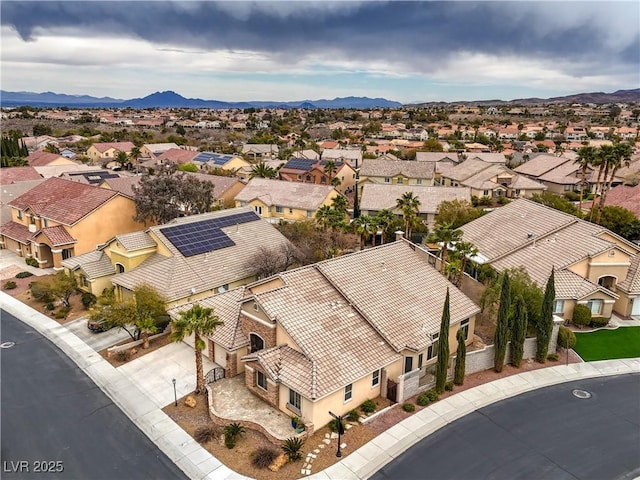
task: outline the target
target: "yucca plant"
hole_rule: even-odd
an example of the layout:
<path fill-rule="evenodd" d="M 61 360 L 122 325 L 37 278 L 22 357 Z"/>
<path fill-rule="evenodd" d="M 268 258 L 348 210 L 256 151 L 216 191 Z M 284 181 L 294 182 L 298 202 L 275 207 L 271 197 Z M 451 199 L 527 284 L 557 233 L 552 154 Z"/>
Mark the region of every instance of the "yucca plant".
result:
<path fill-rule="evenodd" d="M 296 437 L 291 437 L 286 440 L 284 446 L 283 444 L 282 449 L 290 461 L 300 460 L 302 457 L 301 449 L 302 449 L 304 445 L 304 441 L 300 438 Z"/>

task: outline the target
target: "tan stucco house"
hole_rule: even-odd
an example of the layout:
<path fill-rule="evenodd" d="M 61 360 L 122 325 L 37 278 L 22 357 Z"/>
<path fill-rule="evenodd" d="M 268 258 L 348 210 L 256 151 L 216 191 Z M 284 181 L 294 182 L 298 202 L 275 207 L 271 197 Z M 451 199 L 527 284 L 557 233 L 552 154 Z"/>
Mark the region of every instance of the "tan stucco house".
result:
<path fill-rule="evenodd" d="M 91 251 L 114 235 L 138 230 L 143 225 L 135 221 L 135 204 L 133 200 L 116 192 L 68 180 L 52 177 L 10 202 L 9 205 L 12 209 L 12 220 L 0 227 L 0 246 L 11 250 L 22 256 L 35 258 L 41 268 L 51 267 L 62 270 L 62 260 Z"/>
<path fill-rule="evenodd" d="M 87 156 L 91 159 L 93 163 L 101 163 L 113 161 L 119 152 L 123 152 L 129 155 L 135 146 L 132 142 L 96 142 L 87 149 Z"/>
<path fill-rule="evenodd" d="M 381 396 L 401 401 L 428 387 L 429 373 L 437 359 L 438 336 L 447 287 L 451 296 L 451 324 L 448 341 L 451 351 L 455 350 L 457 329 L 463 329 L 471 343 L 478 307 L 431 266 L 428 254 L 410 242 L 401 239 L 395 242 L 278 274 L 236 290 L 200 300 L 201 305 L 212 308 L 225 324 L 209 338 L 209 357 L 225 369 L 226 377 L 244 375 L 245 386 L 270 405 L 291 416 L 300 416 L 311 429 L 321 428 L 331 420 L 329 413 L 345 414 L 366 400 Z M 169 312 L 174 319 L 192 303 Z"/>

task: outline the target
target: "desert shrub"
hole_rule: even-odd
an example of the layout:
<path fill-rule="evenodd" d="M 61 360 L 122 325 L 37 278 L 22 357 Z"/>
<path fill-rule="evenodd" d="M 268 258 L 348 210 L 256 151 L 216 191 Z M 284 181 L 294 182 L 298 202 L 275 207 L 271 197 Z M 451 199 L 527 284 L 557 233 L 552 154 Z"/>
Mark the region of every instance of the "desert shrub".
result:
<path fill-rule="evenodd" d="M 449 381 L 445 383 L 445 390 L 448 391 L 452 391 L 454 387 L 454 385 L 452 381 Z"/>
<path fill-rule="evenodd" d="M 507 197 L 503 196 L 499 196 L 497 200 L 497 203 L 501 205 L 505 205 L 509 203 L 510 201 Z"/>
<path fill-rule="evenodd" d="M 35 267 L 39 267 L 39 263 L 38 263 L 37 259 L 36 259 L 32 257 L 28 257 L 25 259 L 25 263 L 30 266 Z"/>
<path fill-rule="evenodd" d="M 300 438 L 296 437 L 292 437 L 287 439 L 282 447 L 283 451 L 290 461 L 300 460 L 302 457 L 301 451 L 304 445 L 304 441 Z"/>
<path fill-rule="evenodd" d="M 491 205 L 492 201 L 492 198 L 489 196 L 481 196 L 478 201 L 478 205 L 483 206 L 487 206 Z"/>
<path fill-rule="evenodd" d="M 338 424 L 336 419 L 333 419 L 329 422 L 328 427 L 331 432 L 338 432 Z M 344 430 L 345 424 L 344 419 L 341 421 L 343 432 Z"/>
<path fill-rule="evenodd" d="M 54 309 L 55 307 L 53 303 L 51 302 L 47 302 L 44 307 L 45 309 L 50 311 Z"/>
<path fill-rule="evenodd" d="M 599 328 L 604 327 L 609 324 L 609 319 L 604 317 L 592 317 L 591 319 L 590 326 L 594 328 Z"/>
<path fill-rule="evenodd" d="M 415 405 L 411 403 L 404 403 L 402 406 L 403 411 L 408 412 L 414 412 L 415 410 Z"/>
<path fill-rule="evenodd" d="M 558 361 L 559 357 L 560 356 L 556 353 L 551 353 L 547 355 L 547 360 L 552 361 Z"/>
<path fill-rule="evenodd" d="M 19 279 L 23 278 L 27 278 L 34 275 L 32 273 L 27 271 L 22 271 L 24 272 L 19 272 L 15 277 Z"/>
<path fill-rule="evenodd" d="M 54 318 L 58 319 L 62 319 L 66 318 L 66 317 L 71 310 L 71 308 L 69 307 L 63 306 L 65 307 L 62 307 L 55 313 Z"/>
<path fill-rule="evenodd" d="M 359 420 L 360 415 L 358 413 L 354 408 L 353 410 L 349 411 L 345 417 L 346 420 L 355 422 Z"/>
<path fill-rule="evenodd" d="M 236 437 L 225 432 L 224 435 L 224 442 L 225 446 L 229 449 L 233 449 L 236 445 L 237 441 Z"/>
<path fill-rule="evenodd" d="M 573 202 L 575 201 L 579 201 L 580 197 L 580 194 L 576 192 L 572 191 L 568 191 L 563 194 L 563 195 L 566 199 Z"/>
<path fill-rule="evenodd" d="M 54 301 L 49 285 L 43 282 L 36 281 L 30 283 L 30 289 L 32 297 L 37 300 L 46 303 Z"/>
<path fill-rule="evenodd" d="M 83 292 L 81 297 L 81 301 L 85 309 L 87 309 L 96 304 L 97 300 L 97 297 L 91 293 L 87 292 Z"/>
<path fill-rule="evenodd" d="M 431 401 L 426 394 L 427 393 L 422 393 L 417 397 L 416 402 L 419 406 L 426 406 L 430 404 L 432 402 Z"/>
<path fill-rule="evenodd" d="M 194 433 L 194 439 L 199 443 L 203 444 L 217 437 L 218 433 L 217 429 L 212 425 L 209 425 L 197 428 Z"/>
<path fill-rule="evenodd" d="M 360 409 L 363 413 L 368 414 L 372 413 L 376 410 L 376 405 L 374 401 L 370 399 L 369 399 L 364 402 L 364 403 L 360 405 Z"/>
<path fill-rule="evenodd" d="M 238 423 L 232 423 L 224 427 L 224 438 L 225 446 L 230 449 L 234 448 L 237 442 L 238 437 L 240 437 L 245 431 L 244 427 Z"/>
<path fill-rule="evenodd" d="M 566 348 L 573 348 L 576 343 L 576 337 L 574 333 L 570 329 L 563 326 L 560 326 L 558 333 L 558 343 L 561 347 Z"/>
<path fill-rule="evenodd" d="M 12 281 L 6 281 L 4 285 L 4 289 L 8 290 L 15 289 L 17 286 L 16 282 Z"/>
<path fill-rule="evenodd" d="M 116 352 L 115 356 L 116 360 L 123 362 L 127 362 L 128 361 L 132 358 L 132 354 L 131 350 L 124 350 Z"/>
<path fill-rule="evenodd" d="M 426 390 L 425 394 L 430 401 L 433 402 L 437 401 L 439 397 L 438 393 L 433 389 L 431 389 L 427 391 Z"/>
<path fill-rule="evenodd" d="M 263 469 L 269 467 L 278 455 L 278 452 L 272 448 L 266 447 L 260 447 L 252 453 L 251 458 L 253 466 L 257 468 Z"/>
<path fill-rule="evenodd" d="M 590 324 L 591 320 L 591 310 L 585 305 L 577 304 L 574 309 L 572 319 L 572 323 L 577 326 L 586 326 Z"/>

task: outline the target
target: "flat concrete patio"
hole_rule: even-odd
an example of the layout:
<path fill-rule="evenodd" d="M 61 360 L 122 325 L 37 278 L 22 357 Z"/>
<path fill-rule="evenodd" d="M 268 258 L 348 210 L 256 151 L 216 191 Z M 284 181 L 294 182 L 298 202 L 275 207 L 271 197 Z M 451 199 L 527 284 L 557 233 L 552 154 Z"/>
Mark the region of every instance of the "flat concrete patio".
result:
<path fill-rule="evenodd" d="M 258 424 L 279 440 L 284 440 L 297 435 L 291 424 L 291 417 L 272 407 L 248 390 L 244 383 L 244 375 L 239 375 L 233 378 L 220 380 L 209 385 L 211 389 L 211 405 L 217 417 L 235 421 L 246 421 Z"/>

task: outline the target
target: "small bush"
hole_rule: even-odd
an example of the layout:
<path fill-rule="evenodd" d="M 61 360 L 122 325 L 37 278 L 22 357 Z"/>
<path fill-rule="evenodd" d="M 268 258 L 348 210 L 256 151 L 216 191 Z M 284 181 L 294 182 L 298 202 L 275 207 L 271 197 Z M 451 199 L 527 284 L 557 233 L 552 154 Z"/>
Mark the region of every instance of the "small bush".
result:
<path fill-rule="evenodd" d="M 445 390 L 448 391 L 453 391 L 454 385 L 452 381 L 449 381 L 445 383 Z"/>
<path fill-rule="evenodd" d="M 505 205 L 509 203 L 510 203 L 510 201 L 507 197 L 503 196 L 499 196 L 497 200 L 497 203 L 501 205 Z"/>
<path fill-rule="evenodd" d="M 338 424 L 336 419 L 333 419 L 329 422 L 328 427 L 331 432 L 338 432 Z M 344 431 L 345 424 L 344 419 L 340 422 L 342 423 L 343 431 Z"/>
<path fill-rule="evenodd" d="M 573 313 L 572 320 L 573 324 L 580 327 L 589 325 L 591 321 L 591 310 L 585 305 L 579 304 L 575 306 Z"/>
<path fill-rule="evenodd" d="M 488 206 L 492 204 L 492 198 L 489 196 L 481 196 L 478 201 L 478 205 L 483 206 Z"/>
<path fill-rule="evenodd" d="M 64 306 L 65 307 L 62 307 L 55 313 L 54 318 L 59 319 L 64 319 L 68 315 L 72 308 L 68 307 Z"/>
<path fill-rule="evenodd" d="M 87 292 L 83 292 L 81 297 L 81 301 L 85 309 L 89 309 L 91 306 L 95 305 L 97 301 L 97 297 L 91 293 Z"/>
<path fill-rule="evenodd" d="M 164 332 L 164 331 L 170 323 L 171 319 L 169 315 L 163 315 L 158 317 L 154 320 L 155 326 L 157 328 L 157 332 L 160 333 Z"/>
<path fill-rule="evenodd" d="M 302 457 L 301 451 L 304 445 L 304 441 L 300 438 L 296 437 L 292 437 L 287 439 L 282 447 L 283 452 L 284 452 L 290 461 L 300 460 Z"/>
<path fill-rule="evenodd" d="M 52 302 L 54 299 L 51 294 L 51 290 L 48 284 L 39 281 L 35 281 L 30 283 L 30 288 L 31 294 L 33 298 L 44 303 Z"/>
<path fill-rule="evenodd" d="M 53 303 L 51 302 L 47 302 L 44 307 L 45 309 L 50 311 L 54 309 L 55 307 Z"/>
<path fill-rule="evenodd" d="M 591 319 L 590 326 L 594 328 L 601 328 L 607 326 L 609 322 L 609 319 L 604 317 L 592 317 Z"/>
<path fill-rule="evenodd" d="M 271 465 L 278 455 L 277 451 L 271 448 L 267 447 L 260 447 L 252 453 L 252 464 L 257 468 L 263 469 L 268 467 Z"/>
<path fill-rule="evenodd" d="M 419 406 L 426 406 L 430 404 L 432 402 L 431 401 L 426 394 L 427 393 L 422 393 L 417 397 L 416 402 Z"/>
<path fill-rule="evenodd" d="M 433 402 L 437 401 L 439 397 L 439 394 L 433 389 L 431 389 L 427 391 L 426 390 L 425 394 L 430 401 Z"/>
<path fill-rule="evenodd" d="M 568 191 L 563 194 L 563 195 L 566 199 L 573 202 L 575 201 L 579 201 L 580 197 L 580 194 L 576 192 L 572 191 Z"/>
<path fill-rule="evenodd" d="M 8 290 L 15 289 L 17 286 L 16 282 L 12 281 L 6 281 L 4 285 L 4 289 Z"/>
<path fill-rule="evenodd" d="M 225 446 L 230 449 L 234 448 L 237 442 L 238 437 L 240 437 L 245 431 L 244 427 L 238 423 L 232 423 L 224 427 L 224 436 Z"/>
<path fill-rule="evenodd" d="M 410 412 L 415 412 L 415 405 L 411 403 L 404 403 L 402 406 L 403 411 L 411 413 Z"/>
<path fill-rule="evenodd" d="M 358 413 L 354 408 L 353 410 L 349 411 L 345 417 L 346 420 L 355 422 L 359 420 L 360 415 Z"/>
<path fill-rule="evenodd" d="M 30 266 L 35 267 L 39 267 L 39 263 L 38 262 L 35 258 L 31 257 L 29 257 L 25 259 L 25 263 Z"/>
<path fill-rule="evenodd" d="M 558 333 L 558 343 L 561 347 L 566 348 L 574 348 L 576 343 L 576 337 L 574 333 L 570 329 L 563 326 L 560 326 Z"/>
<path fill-rule="evenodd" d="M 547 355 L 547 360 L 552 361 L 558 361 L 559 357 L 560 356 L 556 353 L 552 353 Z"/>
<path fill-rule="evenodd" d="M 370 399 L 367 399 L 361 406 L 360 404 L 360 409 L 363 413 L 368 414 L 372 413 L 376 410 L 376 405 L 374 401 Z"/>
<path fill-rule="evenodd" d="M 237 441 L 236 437 L 225 432 L 224 435 L 224 442 L 225 446 L 229 449 L 233 449 L 236 445 Z"/>
<path fill-rule="evenodd" d="M 24 272 L 19 272 L 15 277 L 19 279 L 26 278 L 27 278 L 34 275 L 32 273 L 27 271 L 22 271 Z"/>
<path fill-rule="evenodd" d="M 194 432 L 194 438 L 198 443 L 203 444 L 208 442 L 213 439 L 217 437 L 218 433 L 217 429 L 211 425 L 200 427 Z"/>
<path fill-rule="evenodd" d="M 120 361 L 121 362 L 125 362 L 129 361 L 132 357 L 132 354 L 131 350 L 124 350 L 116 352 L 115 356 L 116 360 Z"/>

